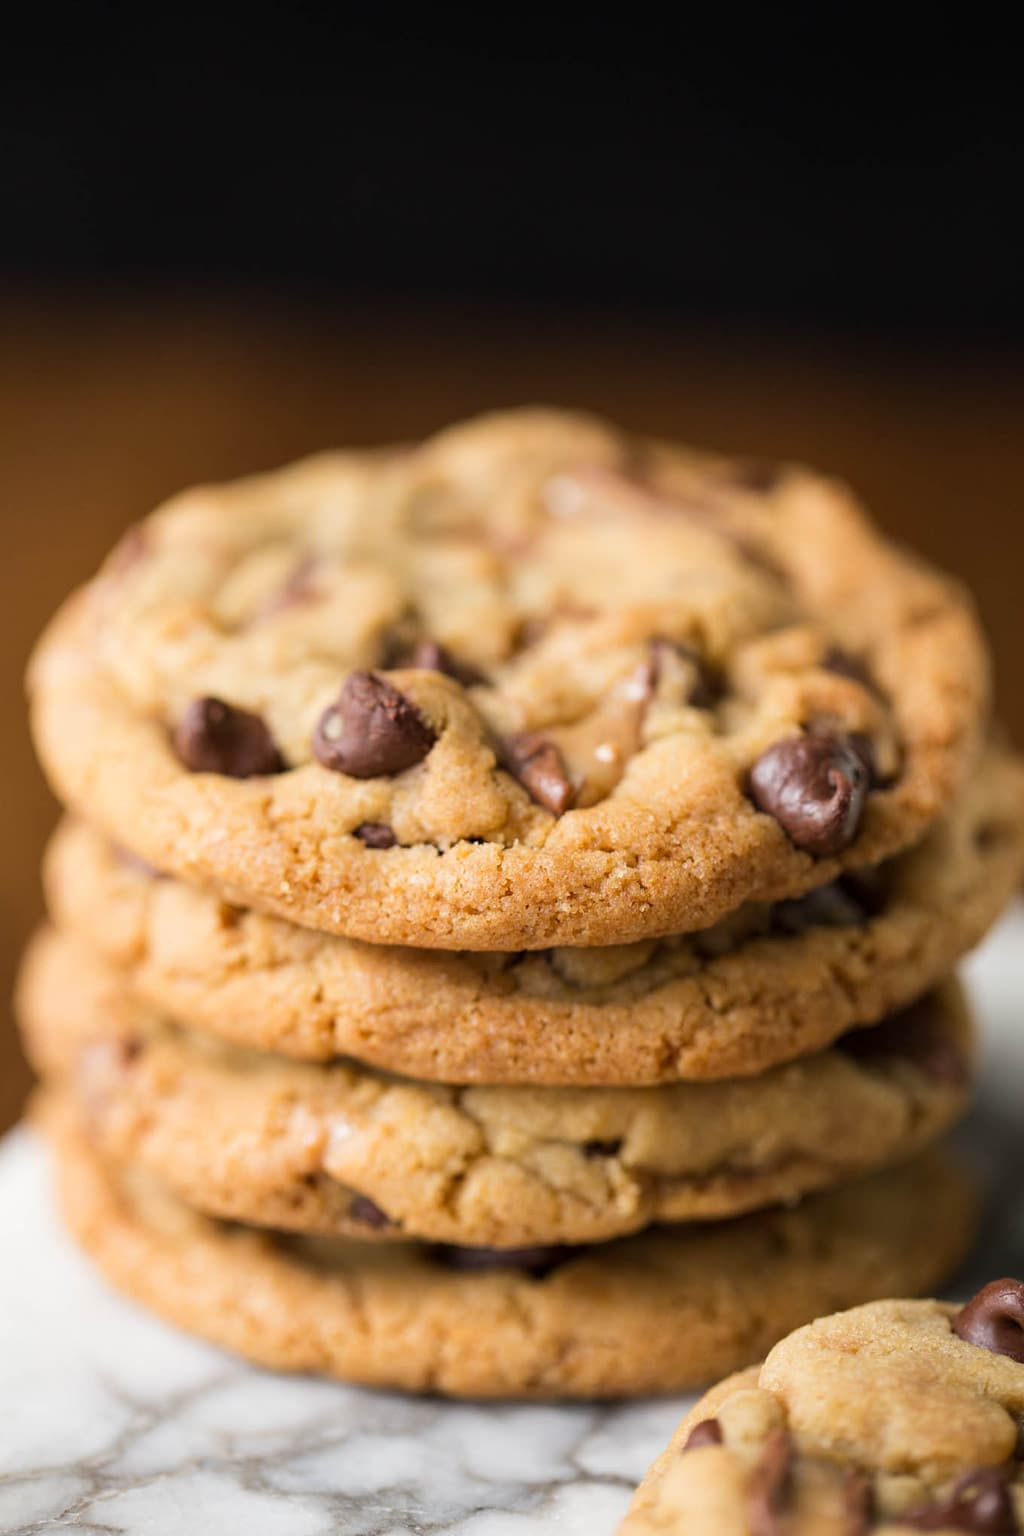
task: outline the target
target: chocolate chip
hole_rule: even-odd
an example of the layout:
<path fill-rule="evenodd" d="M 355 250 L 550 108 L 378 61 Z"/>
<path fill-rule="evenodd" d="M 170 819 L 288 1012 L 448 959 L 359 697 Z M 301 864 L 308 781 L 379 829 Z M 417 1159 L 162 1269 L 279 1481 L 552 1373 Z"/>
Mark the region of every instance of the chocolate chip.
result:
<path fill-rule="evenodd" d="M 594 1140 L 588 1141 L 583 1144 L 584 1155 L 589 1158 L 607 1158 L 616 1156 L 620 1152 L 622 1145 L 621 1140 L 610 1139 L 608 1140 Z"/>
<path fill-rule="evenodd" d="M 820 665 L 823 669 L 869 688 L 873 687 L 870 676 L 861 660 L 838 646 L 829 647 L 822 657 Z"/>
<path fill-rule="evenodd" d="M 506 739 L 502 746 L 501 763 L 518 781 L 534 801 L 557 817 L 563 814 L 572 804 L 574 792 L 561 752 L 554 742 L 539 732 L 524 732 Z"/>
<path fill-rule="evenodd" d="M 683 1446 L 683 1453 L 709 1446 L 717 1446 L 723 1444 L 723 1436 L 721 1426 L 717 1418 L 708 1418 L 697 1423 L 690 1432 Z"/>
<path fill-rule="evenodd" d="M 779 902 L 773 907 L 771 915 L 773 931 L 797 937 L 814 928 L 823 927 L 847 927 L 862 924 L 869 913 L 843 881 L 835 881 L 809 892 L 801 898 Z"/>
<path fill-rule="evenodd" d="M 444 647 L 435 641 L 424 638 L 416 642 L 411 651 L 397 662 L 396 666 L 440 672 L 467 687 L 486 682 L 484 674 L 469 664 L 458 660 Z"/>
<path fill-rule="evenodd" d="M 437 738 L 413 703 L 381 675 L 366 671 L 357 671 L 350 674 L 336 702 L 325 711 L 317 725 L 313 740 L 313 750 L 318 761 L 328 769 L 362 779 L 394 775 L 414 766 L 425 758 Z"/>
<path fill-rule="evenodd" d="M 781 1517 L 785 1508 L 794 1455 L 792 1439 L 786 1429 L 780 1427 L 772 1430 L 767 1437 L 758 1462 L 750 1476 L 747 1488 L 747 1505 L 751 1536 L 782 1536 Z"/>
<path fill-rule="evenodd" d="M 848 1468 L 843 1478 L 842 1497 L 844 1517 L 842 1536 L 865 1536 L 872 1524 L 874 1515 L 874 1495 L 870 1480 L 864 1472 L 856 1468 Z"/>
<path fill-rule="evenodd" d="M 952 1324 L 953 1332 L 964 1341 L 989 1351 L 1006 1356 L 1024 1365 L 1024 1284 L 1013 1278 L 1005 1278 L 988 1283 L 959 1311 Z"/>
<path fill-rule="evenodd" d="M 744 489 L 763 494 L 767 494 L 776 488 L 784 476 L 784 467 L 774 462 L 752 459 L 731 461 L 726 470 L 726 479 L 732 484 Z"/>
<path fill-rule="evenodd" d="M 650 643 L 651 692 L 655 690 L 664 670 L 675 658 L 689 663 L 695 671 L 695 677 L 687 702 L 697 709 L 712 709 L 721 701 L 725 691 L 723 679 L 693 647 L 656 636 Z"/>
<path fill-rule="evenodd" d="M 259 716 L 214 697 L 203 697 L 195 700 L 185 709 L 174 734 L 174 747 L 182 763 L 193 772 L 209 772 L 240 779 L 273 774 L 283 771 L 286 765 L 267 727 Z"/>
<path fill-rule="evenodd" d="M 457 1271 L 482 1272 L 505 1269 L 517 1269 L 526 1271 L 535 1278 L 541 1278 L 572 1259 L 585 1253 L 585 1248 L 560 1245 L 539 1245 L 528 1247 L 501 1249 L 474 1246 L 436 1245 L 432 1251 L 436 1259 L 449 1268 Z"/>
<path fill-rule="evenodd" d="M 969 1062 L 936 1015 L 934 999 L 926 998 L 875 1025 L 850 1031 L 839 1043 L 844 1052 L 859 1060 L 869 1061 L 895 1057 L 908 1061 L 934 1082 L 954 1087 L 964 1087 L 970 1080 Z"/>
<path fill-rule="evenodd" d="M 757 808 L 774 818 L 798 848 L 819 857 L 837 854 L 853 842 L 859 829 L 869 785 L 869 774 L 862 757 L 845 736 L 810 734 L 782 740 L 766 751 L 753 766 L 749 779 L 749 791 Z"/>
<path fill-rule="evenodd" d="M 398 840 L 390 827 L 382 823 L 365 822 L 356 827 L 353 834 L 367 847 L 373 849 L 386 849 L 396 846 Z"/>
<path fill-rule="evenodd" d="M 965 1473 L 946 1494 L 900 1515 L 899 1524 L 921 1531 L 955 1530 L 970 1533 L 974 1536 L 1015 1536 L 1019 1529 L 1012 1497 L 1004 1469 L 991 1467 L 981 1467 Z"/>
<path fill-rule="evenodd" d="M 370 1198 L 363 1195 L 355 1195 L 350 1202 L 349 1213 L 352 1219 L 374 1230 L 385 1230 L 395 1225 L 391 1218 L 378 1206 Z"/>

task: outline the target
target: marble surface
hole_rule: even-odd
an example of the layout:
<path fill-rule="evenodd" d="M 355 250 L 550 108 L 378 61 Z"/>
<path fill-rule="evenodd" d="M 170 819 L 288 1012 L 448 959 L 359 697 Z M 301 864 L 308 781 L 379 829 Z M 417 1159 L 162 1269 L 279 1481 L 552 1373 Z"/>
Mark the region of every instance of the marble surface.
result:
<path fill-rule="evenodd" d="M 51 1532 L 169 1536 L 241 1531 L 254 1536 L 610 1536 L 645 1466 L 663 1445 L 685 1405 L 682 1399 L 612 1407 L 481 1407 L 418 1400 L 259 1373 L 165 1327 L 113 1295 L 78 1256 L 55 1222 L 42 1151 L 28 1132 L 16 1131 L 0 1148 L 0 1534 L 42 1536 Z M 1020 1026 L 1024 972 L 1024 911 L 1016 911 L 971 962 L 967 974 L 986 1026 L 982 1101 L 960 1139 L 989 1190 L 988 1212 L 976 1260 L 958 1287 L 1024 1268 L 1024 1190 L 1017 1186 L 1024 1148 L 1024 1030 Z"/>

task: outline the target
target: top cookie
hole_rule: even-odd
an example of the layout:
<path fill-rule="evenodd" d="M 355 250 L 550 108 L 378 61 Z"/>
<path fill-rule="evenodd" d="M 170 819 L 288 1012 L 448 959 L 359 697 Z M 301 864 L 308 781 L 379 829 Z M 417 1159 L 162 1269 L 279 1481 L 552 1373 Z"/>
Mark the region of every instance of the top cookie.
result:
<path fill-rule="evenodd" d="M 500 949 L 617 943 L 708 926 L 744 901 L 790 898 L 914 843 L 947 804 L 973 761 L 988 705 L 986 655 L 967 601 L 957 588 L 884 543 L 842 489 L 796 467 L 771 472 L 630 438 L 579 416 L 526 411 L 457 427 L 412 451 L 325 457 L 270 475 L 180 497 L 137 528 L 49 628 L 30 670 L 36 743 L 59 794 L 156 867 L 306 925 L 353 937 L 439 948 Z"/>
<path fill-rule="evenodd" d="M 987 1286 L 961 1309 L 933 1301 L 881 1301 L 816 1321 L 776 1345 L 763 1366 L 721 1383 L 696 1406 L 642 1484 L 622 1530 L 624 1536 L 873 1536 L 915 1532 L 1015 1533 L 1024 1530 L 1024 1467 L 1020 1455 L 1020 1424 L 1024 1408 L 1024 1284 L 1003 1279 Z"/>

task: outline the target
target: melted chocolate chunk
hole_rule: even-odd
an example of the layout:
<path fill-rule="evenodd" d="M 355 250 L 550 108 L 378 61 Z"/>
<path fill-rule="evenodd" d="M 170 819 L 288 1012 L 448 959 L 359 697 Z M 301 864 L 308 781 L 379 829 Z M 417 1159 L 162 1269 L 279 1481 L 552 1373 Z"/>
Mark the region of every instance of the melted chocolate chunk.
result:
<path fill-rule="evenodd" d="M 1012 1498 L 1004 1469 L 990 1467 L 982 1467 L 965 1473 L 946 1494 L 907 1512 L 900 1517 L 899 1523 L 920 1531 L 955 1530 L 978 1536 L 1015 1536 L 1019 1529 Z"/>
<path fill-rule="evenodd" d="M 586 1248 L 561 1245 L 543 1245 L 506 1249 L 471 1246 L 437 1245 L 431 1250 L 437 1260 L 450 1269 L 469 1272 L 486 1272 L 505 1269 L 517 1269 L 525 1271 L 535 1278 L 542 1278 L 570 1260 L 585 1253 Z"/>
<path fill-rule="evenodd" d="M 522 786 L 534 801 L 555 816 L 559 816 L 569 809 L 574 799 L 574 790 L 559 748 L 540 732 L 525 732 L 505 739 L 501 755 L 502 765 Z"/>
<path fill-rule="evenodd" d="M 683 1447 L 683 1453 L 709 1446 L 717 1446 L 723 1444 L 723 1436 L 721 1426 L 717 1418 L 710 1418 L 698 1422 L 690 1432 Z"/>
<path fill-rule="evenodd" d="M 284 770 L 286 765 L 267 727 L 259 716 L 214 697 L 204 697 L 194 700 L 185 710 L 174 733 L 174 748 L 180 760 L 190 771 L 214 773 L 240 779 L 275 774 Z"/>
<path fill-rule="evenodd" d="M 837 854 L 853 843 L 860 826 L 871 777 L 860 752 L 846 736 L 810 734 L 782 740 L 766 751 L 751 768 L 748 790 L 757 808 L 775 819 L 796 846 L 818 858 Z"/>
<path fill-rule="evenodd" d="M 361 824 L 354 829 L 353 835 L 359 839 L 366 847 L 374 849 L 386 849 L 396 846 L 398 841 L 392 829 L 387 824 L 366 822 Z"/>
<path fill-rule="evenodd" d="M 792 1439 L 786 1429 L 780 1427 L 771 1431 L 766 1440 L 758 1463 L 751 1474 L 747 1488 L 747 1505 L 751 1536 L 782 1536 L 784 1527 L 782 1521 L 788 1494 L 794 1454 Z"/>
<path fill-rule="evenodd" d="M 328 769 L 362 779 L 395 775 L 423 761 L 437 738 L 414 704 L 385 678 L 373 672 L 358 671 L 350 674 L 336 702 L 323 713 L 314 733 L 313 748 L 317 760 Z"/>
<path fill-rule="evenodd" d="M 964 1306 L 952 1323 L 953 1332 L 965 1342 L 998 1354 L 1004 1355 L 1024 1365 L 1024 1284 L 1013 1278 L 1005 1278 L 988 1283 Z"/>
<path fill-rule="evenodd" d="M 374 1230 L 384 1230 L 396 1225 L 389 1216 L 367 1196 L 361 1195 L 355 1195 L 350 1202 L 349 1213 L 354 1220 Z"/>

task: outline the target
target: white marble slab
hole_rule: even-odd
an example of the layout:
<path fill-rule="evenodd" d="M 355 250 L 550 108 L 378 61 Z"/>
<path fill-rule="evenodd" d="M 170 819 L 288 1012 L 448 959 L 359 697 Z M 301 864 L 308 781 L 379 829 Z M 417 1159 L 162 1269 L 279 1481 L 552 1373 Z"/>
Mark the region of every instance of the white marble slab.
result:
<path fill-rule="evenodd" d="M 68 1532 L 148 1536 L 467 1536 L 611 1536 L 636 1482 L 681 1415 L 683 1399 L 621 1407 L 479 1407 L 417 1400 L 259 1373 L 165 1327 L 113 1295 L 81 1260 L 55 1222 L 41 1148 L 21 1130 L 0 1146 L 0 1530 L 3 1536 Z M 990 1215 L 970 1281 L 1024 1270 L 1024 1115 L 1024 913 L 1018 910 L 970 963 L 969 979 L 987 1025 L 983 1101 L 961 1139 L 992 1192 Z"/>

